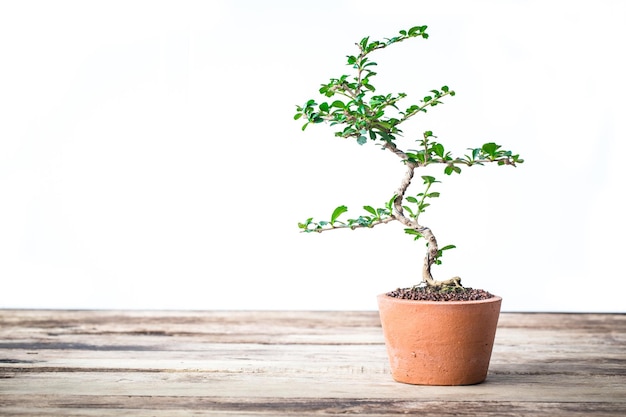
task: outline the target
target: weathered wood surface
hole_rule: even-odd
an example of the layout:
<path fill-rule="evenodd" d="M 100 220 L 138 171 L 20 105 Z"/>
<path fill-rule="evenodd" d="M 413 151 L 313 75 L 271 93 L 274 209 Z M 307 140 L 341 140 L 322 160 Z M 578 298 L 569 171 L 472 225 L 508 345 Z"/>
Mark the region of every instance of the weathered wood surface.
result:
<path fill-rule="evenodd" d="M 225 312 L 0 310 L 0 416 L 300 416 L 340 415 L 385 416 L 418 413 L 423 416 L 626 416 L 626 314 L 534 314 L 504 313 L 501 317 L 488 379 L 481 385 L 460 387 L 428 387 L 400 384 L 391 380 L 377 312 Z"/>

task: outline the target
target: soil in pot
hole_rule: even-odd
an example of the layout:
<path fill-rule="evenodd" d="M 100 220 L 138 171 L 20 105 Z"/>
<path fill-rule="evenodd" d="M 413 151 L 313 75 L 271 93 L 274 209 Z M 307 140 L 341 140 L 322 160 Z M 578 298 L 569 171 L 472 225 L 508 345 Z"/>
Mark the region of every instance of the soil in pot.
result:
<path fill-rule="evenodd" d="M 387 295 L 391 297 L 410 300 L 435 301 L 466 301 L 485 300 L 494 297 L 494 295 L 482 289 L 475 289 L 467 287 L 451 288 L 444 290 L 428 287 L 412 287 L 408 288 L 399 288 L 393 291 L 388 292 Z"/>

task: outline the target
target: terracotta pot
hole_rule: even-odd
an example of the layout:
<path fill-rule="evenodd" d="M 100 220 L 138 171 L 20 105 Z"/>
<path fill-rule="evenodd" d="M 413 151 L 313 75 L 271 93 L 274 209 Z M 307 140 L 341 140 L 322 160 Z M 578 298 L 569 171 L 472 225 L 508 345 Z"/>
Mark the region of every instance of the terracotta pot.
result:
<path fill-rule="evenodd" d="M 481 383 L 486 379 L 498 321 L 502 298 L 498 297 L 480 301 L 444 302 L 403 300 L 382 294 L 377 297 L 380 317 L 388 353 L 393 378 L 399 382 L 423 385 L 465 385 Z"/>

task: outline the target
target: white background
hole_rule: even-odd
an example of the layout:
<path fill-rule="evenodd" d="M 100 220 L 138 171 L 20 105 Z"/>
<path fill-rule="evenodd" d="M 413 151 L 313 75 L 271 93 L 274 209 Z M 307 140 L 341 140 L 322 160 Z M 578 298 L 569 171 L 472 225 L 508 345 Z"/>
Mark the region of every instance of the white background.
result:
<path fill-rule="evenodd" d="M 429 25 L 430 40 L 411 40 L 377 54 L 379 76 L 372 80 L 381 92 L 407 92 L 406 106 L 417 102 L 431 89 L 448 84 L 458 95 L 420 118 L 406 135 L 410 141 L 429 129 L 455 154 L 493 140 L 521 154 L 527 162 L 519 167 L 479 167 L 464 170 L 463 176 L 446 177 L 437 190 L 443 194 L 420 219 L 436 233 L 440 244 L 457 244 L 434 272 L 439 279 L 459 274 L 467 286 L 484 288 L 504 297 L 504 311 L 625 311 L 624 234 L 625 76 L 624 54 L 626 3 L 618 0 L 576 1 L 262 1 L 108 1 L 0 1 L 0 308 L 301 309 L 375 309 L 375 294 L 418 283 L 424 248 L 394 223 L 371 230 L 341 231 L 312 235 L 298 234 L 297 223 L 309 217 L 328 218 L 334 207 L 345 203 L 356 217 L 363 205 L 381 205 L 392 196 L 405 170 L 399 159 L 369 143 L 365 147 L 333 137 L 333 129 L 320 124 L 303 131 L 292 118 L 296 105 L 316 97 L 319 84 L 349 71 L 344 56 L 357 52 L 354 43 L 367 35 L 379 40 L 415 25 Z"/>

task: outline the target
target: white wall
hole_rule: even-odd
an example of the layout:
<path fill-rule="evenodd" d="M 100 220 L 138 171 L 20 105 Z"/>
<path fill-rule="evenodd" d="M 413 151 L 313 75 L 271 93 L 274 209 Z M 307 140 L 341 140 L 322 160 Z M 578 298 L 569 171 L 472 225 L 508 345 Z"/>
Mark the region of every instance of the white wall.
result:
<path fill-rule="evenodd" d="M 619 0 L 577 1 L 278 1 L 12 1 L 0 2 L 0 308 L 309 309 L 375 309 L 375 294 L 418 282 L 424 243 L 414 243 L 396 223 L 370 230 L 340 231 L 318 235 L 299 234 L 296 224 L 310 216 L 327 217 L 335 206 L 346 203 L 357 216 L 361 205 L 383 203 L 394 192 L 404 171 L 400 161 L 370 145 L 362 147 L 333 137 L 331 128 L 314 125 L 303 134 L 292 118 L 296 105 L 316 96 L 318 84 L 348 71 L 343 60 L 361 37 L 384 38 L 417 24 L 429 24 L 430 40 L 411 40 L 378 55 L 379 90 L 409 93 L 408 105 L 418 101 L 426 91 L 448 83 L 458 94 L 420 120 L 415 132 L 431 129 L 455 152 L 493 140 L 521 153 L 527 162 L 516 169 L 489 167 L 466 170 L 462 176 L 448 178 L 439 189 L 443 195 L 421 219 L 436 232 L 441 244 L 454 243 L 459 248 L 449 252 L 436 276 L 461 275 L 465 284 L 503 295 L 505 311 L 626 311 L 623 261 L 624 211 L 625 98 L 624 29 L 626 3 Z"/>

